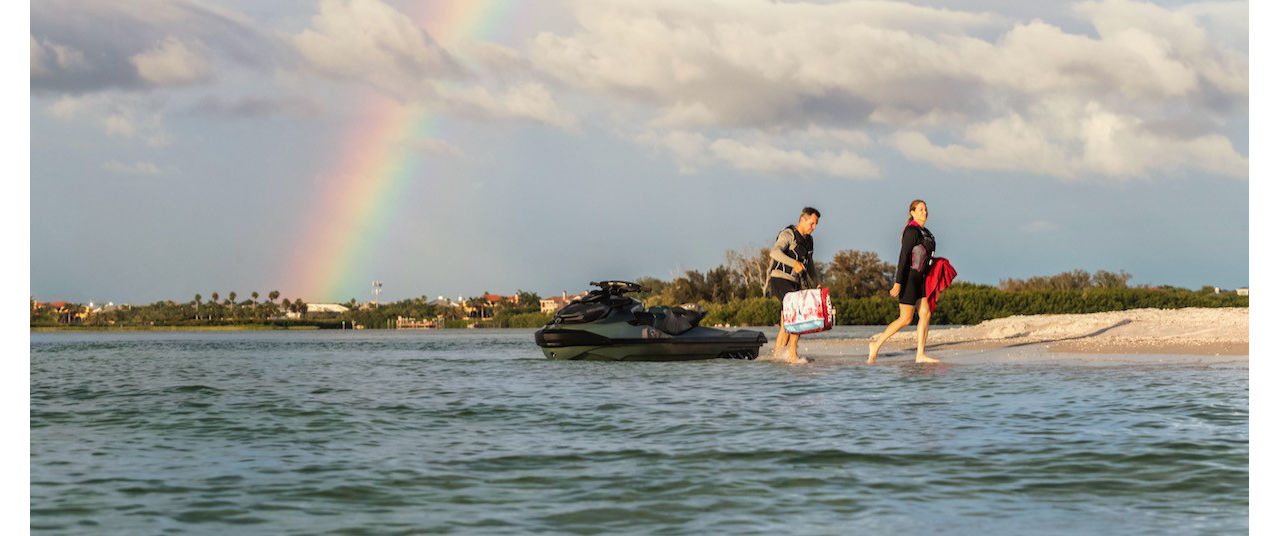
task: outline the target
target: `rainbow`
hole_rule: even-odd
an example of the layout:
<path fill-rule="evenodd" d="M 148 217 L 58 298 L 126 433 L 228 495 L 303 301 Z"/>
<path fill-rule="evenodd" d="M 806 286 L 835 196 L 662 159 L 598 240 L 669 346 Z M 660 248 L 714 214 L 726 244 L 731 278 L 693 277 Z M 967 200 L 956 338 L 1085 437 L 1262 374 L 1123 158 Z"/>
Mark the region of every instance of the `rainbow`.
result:
<path fill-rule="evenodd" d="M 366 295 L 370 281 L 377 277 L 370 264 L 371 250 L 389 230 L 399 211 L 407 186 L 417 181 L 433 181 L 431 176 L 421 176 L 425 155 L 411 145 L 413 140 L 440 137 L 447 121 L 424 106 L 401 103 L 370 90 L 357 106 L 359 119 L 341 136 L 338 150 L 325 153 L 338 155 L 322 181 L 309 213 L 316 215 L 303 226 L 303 235 L 296 243 L 295 254 L 287 259 L 283 274 L 277 280 L 288 293 L 315 302 L 336 301 Z M 416 12 L 407 14 L 447 51 L 468 40 L 490 40 L 520 16 L 528 5 L 512 0 L 444 0 L 415 4 Z"/>

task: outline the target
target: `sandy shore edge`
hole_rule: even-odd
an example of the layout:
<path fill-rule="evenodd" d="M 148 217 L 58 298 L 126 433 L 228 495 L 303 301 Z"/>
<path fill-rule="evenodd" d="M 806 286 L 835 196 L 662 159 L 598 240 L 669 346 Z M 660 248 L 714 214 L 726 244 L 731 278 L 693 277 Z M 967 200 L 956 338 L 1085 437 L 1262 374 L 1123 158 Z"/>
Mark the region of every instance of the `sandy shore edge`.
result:
<path fill-rule="evenodd" d="M 1249 355 L 1249 331 L 1248 308 L 1184 308 L 1180 309 L 1140 309 L 1084 314 L 1038 315 L 1015 316 L 986 321 L 977 325 L 930 331 L 926 351 L 989 349 L 1043 345 L 1051 352 L 1101 354 Z M 838 349 L 848 351 L 856 344 L 865 355 L 868 339 L 829 339 L 803 344 L 818 351 Z M 916 348 L 916 334 L 899 332 L 886 343 L 883 349 L 897 351 Z"/>

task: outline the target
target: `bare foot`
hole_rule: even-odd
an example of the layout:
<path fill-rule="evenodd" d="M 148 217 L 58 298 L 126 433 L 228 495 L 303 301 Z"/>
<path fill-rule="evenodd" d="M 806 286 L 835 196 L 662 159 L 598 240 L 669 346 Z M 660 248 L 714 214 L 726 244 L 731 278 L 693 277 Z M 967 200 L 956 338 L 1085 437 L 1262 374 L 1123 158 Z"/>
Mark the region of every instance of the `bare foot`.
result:
<path fill-rule="evenodd" d="M 873 336 L 872 340 L 869 344 L 869 358 L 868 356 L 867 364 L 871 365 L 875 363 L 877 356 L 879 350 L 881 345 L 879 341 L 879 335 Z"/>
<path fill-rule="evenodd" d="M 916 356 L 916 363 L 940 363 L 941 360 L 922 354 Z"/>
<path fill-rule="evenodd" d="M 785 360 L 786 363 L 791 364 L 807 364 L 813 361 L 802 357 L 801 357 L 796 354 L 789 354 Z"/>

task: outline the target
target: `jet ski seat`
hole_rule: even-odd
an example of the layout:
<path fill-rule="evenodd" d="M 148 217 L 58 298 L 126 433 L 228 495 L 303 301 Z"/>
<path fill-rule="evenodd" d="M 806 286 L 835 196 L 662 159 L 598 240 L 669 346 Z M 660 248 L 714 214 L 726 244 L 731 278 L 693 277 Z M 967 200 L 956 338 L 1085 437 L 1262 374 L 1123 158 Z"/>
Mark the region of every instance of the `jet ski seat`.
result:
<path fill-rule="evenodd" d="M 646 311 L 635 311 L 636 320 L 632 321 L 632 325 L 649 325 L 665 333 L 672 335 L 679 335 L 691 330 L 706 316 L 707 312 L 695 307 L 667 307 L 655 306 Z"/>

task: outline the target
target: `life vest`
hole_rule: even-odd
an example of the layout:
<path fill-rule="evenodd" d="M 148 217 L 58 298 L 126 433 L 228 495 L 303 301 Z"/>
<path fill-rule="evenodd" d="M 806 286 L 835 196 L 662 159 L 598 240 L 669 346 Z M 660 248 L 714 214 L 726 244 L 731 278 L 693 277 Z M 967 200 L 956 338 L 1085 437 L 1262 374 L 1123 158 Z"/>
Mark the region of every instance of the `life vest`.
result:
<path fill-rule="evenodd" d="M 792 259 L 801 262 L 805 267 L 805 272 L 812 280 L 813 260 L 812 256 L 813 244 L 813 239 L 811 235 L 805 235 L 799 232 L 795 225 L 789 225 L 778 233 L 778 236 L 789 229 L 793 233 L 794 243 L 793 249 L 782 252 Z M 776 260 L 773 260 L 770 268 L 794 276 L 793 267 Z"/>

